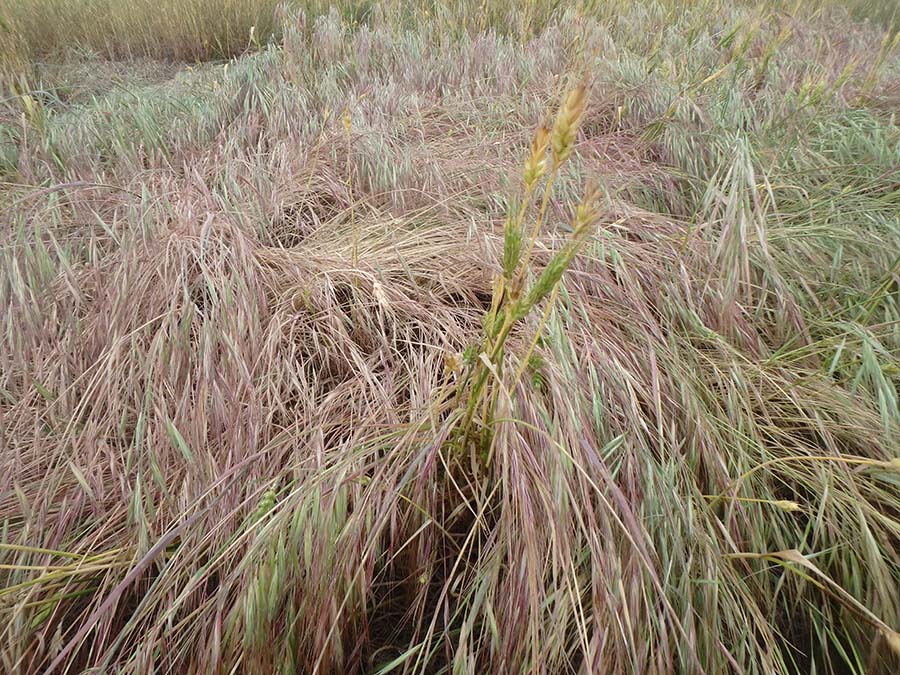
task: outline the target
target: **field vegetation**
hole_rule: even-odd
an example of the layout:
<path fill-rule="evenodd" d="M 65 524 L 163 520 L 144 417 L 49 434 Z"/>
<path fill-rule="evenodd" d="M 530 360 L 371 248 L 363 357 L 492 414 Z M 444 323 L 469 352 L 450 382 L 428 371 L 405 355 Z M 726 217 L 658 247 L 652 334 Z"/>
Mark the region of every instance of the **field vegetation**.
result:
<path fill-rule="evenodd" d="M 5 0 L 0 15 L 0 673 L 893 673 L 900 668 L 900 35 L 892 3 L 711 0 L 364 2 Z"/>

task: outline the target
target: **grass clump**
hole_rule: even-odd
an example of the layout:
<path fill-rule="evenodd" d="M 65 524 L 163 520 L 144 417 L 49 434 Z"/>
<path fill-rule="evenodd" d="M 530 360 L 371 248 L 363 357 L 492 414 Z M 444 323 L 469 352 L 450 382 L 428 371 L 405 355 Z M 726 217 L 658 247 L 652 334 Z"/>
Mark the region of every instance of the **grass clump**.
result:
<path fill-rule="evenodd" d="M 892 105 L 900 70 L 894 34 L 827 4 L 752 8 L 736 2 L 534 3 L 525 12 L 490 2 L 484 15 L 460 3 L 376 4 L 282 12 L 272 32 L 283 37 L 224 63 L 116 62 L 85 55 L 33 66 L 41 84 L 21 80 L 0 105 L 0 658 L 3 672 L 453 672 L 894 673 L 900 616 L 898 537 L 900 342 L 898 128 Z"/>
<path fill-rule="evenodd" d="M 573 214 L 571 238 L 561 250 L 555 253 L 529 288 L 525 290 L 528 265 L 542 226 L 555 179 L 563 163 L 571 156 L 578 128 L 585 110 L 586 86 L 582 85 L 569 92 L 560 108 L 551 132 L 546 126 L 538 127 L 532 140 L 530 152 L 524 166 L 525 195 L 515 214 L 507 217 L 503 234 L 502 271 L 495 281 L 490 309 L 483 319 L 486 335 L 484 344 L 471 371 L 460 384 L 467 400 L 463 429 L 469 434 L 477 409 L 482 408 L 482 444 L 489 445 L 497 392 L 485 392 L 485 386 L 492 375 L 496 384 L 502 384 L 501 378 L 505 344 L 514 326 L 523 319 L 549 295 L 555 295 L 559 283 L 597 219 L 598 190 L 590 186 Z M 550 151 L 550 172 L 529 239 L 524 238 L 523 224 L 536 188 L 547 170 L 549 147 Z M 523 256 L 521 248 L 528 244 Z"/>

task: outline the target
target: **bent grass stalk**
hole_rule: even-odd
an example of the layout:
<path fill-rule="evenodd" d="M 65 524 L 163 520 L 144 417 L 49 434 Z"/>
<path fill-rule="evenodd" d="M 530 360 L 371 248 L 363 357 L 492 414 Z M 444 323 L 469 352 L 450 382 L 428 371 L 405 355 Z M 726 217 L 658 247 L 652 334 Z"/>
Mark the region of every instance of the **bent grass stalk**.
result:
<path fill-rule="evenodd" d="M 900 471 L 900 457 L 887 461 L 876 460 L 859 457 L 847 457 L 828 455 L 808 455 L 776 458 L 762 463 L 753 467 L 741 475 L 732 482 L 728 489 L 713 497 L 712 506 L 720 501 L 729 498 L 728 493 L 735 490 L 748 478 L 759 471 L 774 465 L 789 463 L 820 462 L 834 462 L 852 465 L 869 466 L 895 471 Z"/>
<path fill-rule="evenodd" d="M 358 269 L 359 241 L 359 234 L 356 222 L 356 212 L 353 193 L 352 168 L 351 160 L 352 154 L 352 118 L 348 108 L 343 111 L 342 121 L 345 132 L 347 147 L 346 170 L 346 180 L 350 209 L 352 248 L 351 257 L 353 269 Z"/>

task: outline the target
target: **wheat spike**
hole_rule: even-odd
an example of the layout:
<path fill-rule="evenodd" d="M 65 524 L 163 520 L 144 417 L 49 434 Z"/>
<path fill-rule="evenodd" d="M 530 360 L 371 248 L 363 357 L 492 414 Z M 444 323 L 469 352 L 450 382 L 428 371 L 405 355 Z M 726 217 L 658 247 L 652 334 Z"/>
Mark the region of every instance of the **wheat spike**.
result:
<path fill-rule="evenodd" d="M 579 126 L 584 113 L 586 101 L 586 85 L 581 84 L 569 93 L 560 109 L 554 124 L 551 136 L 551 141 L 554 165 L 557 167 L 565 161 L 571 155 Z"/>
<path fill-rule="evenodd" d="M 544 175 L 546 171 L 546 152 L 550 142 L 550 132 L 546 125 L 542 125 L 536 129 L 531 145 L 531 152 L 525 163 L 524 178 L 527 189 L 531 190 Z"/>
<path fill-rule="evenodd" d="M 578 205 L 573 220 L 573 238 L 578 239 L 596 222 L 598 215 L 598 205 L 600 193 L 599 185 L 591 181 L 586 188 L 585 193 L 581 201 Z"/>

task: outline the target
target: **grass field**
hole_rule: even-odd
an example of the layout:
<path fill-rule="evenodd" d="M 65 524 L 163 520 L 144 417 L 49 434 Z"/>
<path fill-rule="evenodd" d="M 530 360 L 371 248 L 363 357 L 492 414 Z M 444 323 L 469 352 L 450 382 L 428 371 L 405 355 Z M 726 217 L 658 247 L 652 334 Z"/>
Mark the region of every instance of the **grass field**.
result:
<path fill-rule="evenodd" d="M 0 673 L 748 673 L 894 673 L 900 664 L 900 41 L 891 2 L 587 1 L 313 2 L 6 0 L 0 17 Z"/>

